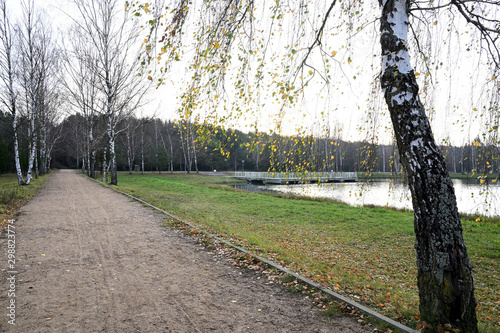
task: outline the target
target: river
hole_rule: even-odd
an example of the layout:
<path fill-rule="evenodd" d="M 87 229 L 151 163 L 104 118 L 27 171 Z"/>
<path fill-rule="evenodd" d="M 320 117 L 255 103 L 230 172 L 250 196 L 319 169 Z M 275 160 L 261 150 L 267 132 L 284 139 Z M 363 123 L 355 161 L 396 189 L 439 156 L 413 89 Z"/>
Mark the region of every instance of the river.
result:
<path fill-rule="evenodd" d="M 406 209 L 412 208 L 410 191 L 406 185 L 400 181 L 392 182 L 388 180 L 383 180 L 366 183 L 338 183 L 320 184 L 274 185 L 256 185 L 252 184 L 242 185 L 238 185 L 235 187 L 249 191 L 269 191 L 290 194 L 334 199 L 355 206 L 372 205 Z M 500 185 L 494 184 L 485 185 L 477 184 L 476 181 L 453 179 L 459 212 L 473 215 L 500 216 Z"/>

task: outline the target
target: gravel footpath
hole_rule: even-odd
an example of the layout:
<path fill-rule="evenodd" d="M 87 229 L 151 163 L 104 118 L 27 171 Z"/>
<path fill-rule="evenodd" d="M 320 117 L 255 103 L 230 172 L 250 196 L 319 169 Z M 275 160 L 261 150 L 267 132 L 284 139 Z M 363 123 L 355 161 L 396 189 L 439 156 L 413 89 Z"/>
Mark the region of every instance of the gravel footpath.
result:
<path fill-rule="evenodd" d="M 329 318 L 320 314 L 310 301 L 272 284 L 255 272 L 233 266 L 223 257 L 207 252 L 191 238 L 171 229 L 161 227 L 164 216 L 69 170 L 61 170 L 52 175 L 43 191 L 21 209 L 23 213 L 15 223 L 15 266 L 8 268 L 8 237 L 4 234 L 0 240 L 0 250 L 2 254 L 0 278 L 0 332 L 244 332 L 370 332 L 348 317 Z M 15 313 L 15 320 L 10 323 L 8 313 Z M 14 312 L 8 308 L 13 300 L 15 305 Z M 9 274 L 9 270 L 16 270 L 17 274 Z"/>

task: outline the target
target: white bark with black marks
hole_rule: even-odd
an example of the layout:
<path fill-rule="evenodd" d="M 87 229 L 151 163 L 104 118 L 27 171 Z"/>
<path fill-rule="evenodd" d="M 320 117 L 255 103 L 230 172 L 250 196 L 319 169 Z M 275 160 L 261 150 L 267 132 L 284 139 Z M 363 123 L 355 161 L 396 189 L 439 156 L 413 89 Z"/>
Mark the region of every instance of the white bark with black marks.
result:
<path fill-rule="evenodd" d="M 404 0 L 388 0 L 382 2 L 381 35 L 382 57 L 383 61 L 382 86 L 394 129 L 402 164 L 408 176 L 408 183 L 412 196 L 415 221 L 416 245 L 421 319 L 435 326 L 450 324 L 469 332 L 477 332 L 476 305 L 472 275 L 472 269 L 462 235 L 461 222 L 458 213 L 454 189 L 443 158 L 434 140 L 431 128 L 418 94 L 418 87 L 407 50 L 408 10 L 409 3 Z"/>
<path fill-rule="evenodd" d="M 12 27 L 7 15 L 6 0 L 1 0 L 0 3 L 1 18 L 0 29 L 0 36 L 2 49 L 0 53 L 0 67 L 2 72 L 0 75 L 2 82 L 7 88 L 6 92 L 2 94 L 0 98 L 2 103 L 8 110 L 12 118 L 12 126 L 14 138 L 14 158 L 18 183 L 19 185 L 23 185 L 24 181 L 20 161 L 19 146 L 18 133 L 17 102 L 16 93 L 14 89 L 14 72 L 12 54 L 14 46 L 12 34 Z"/>
<path fill-rule="evenodd" d="M 103 108 L 102 112 L 106 119 L 107 127 L 106 132 L 108 136 L 109 164 L 111 180 L 111 184 L 117 185 L 116 155 L 115 149 L 116 137 L 119 133 L 118 125 L 138 108 L 151 83 L 146 83 L 142 80 L 138 79 L 137 74 L 140 69 L 137 45 L 136 41 L 141 30 L 138 26 L 133 24 L 118 0 L 73 0 L 77 7 L 81 17 L 74 20 L 76 27 L 81 30 L 81 35 L 94 51 L 94 62 L 91 68 L 96 78 L 95 86 L 98 90 Z"/>

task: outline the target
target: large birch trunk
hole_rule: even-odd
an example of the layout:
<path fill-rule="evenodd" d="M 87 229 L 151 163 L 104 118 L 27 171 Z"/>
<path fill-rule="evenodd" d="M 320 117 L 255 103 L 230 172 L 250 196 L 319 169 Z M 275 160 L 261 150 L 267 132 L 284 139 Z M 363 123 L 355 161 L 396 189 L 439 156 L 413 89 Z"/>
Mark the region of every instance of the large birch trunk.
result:
<path fill-rule="evenodd" d="M 402 0 L 382 0 L 381 35 L 382 58 L 383 64 L 382 86 L 390 113 L 397 141 L 401 162 L 407 174 L 414 210 L 414 225 L 416 236 L 416 248 L 421 319 L 434 326 L 450 324 L 468 332 L 478 332 L 476 315 L 472 269 L 462 235 L 462 227 L 458 212 L 453 185 L 447 171 L 443 157 L 435 143 L 427 116 L 418 95 L 418 87 L 407 49 L 408 13 L 409 2 Z"/>
<path fill-rule="evenodd" d="M 109 76 L 109 65 L 107 65 L 106 72 L 106 83 L 108 99 L 107 102 L 107 131 L 109 142 L 108 140 L 109 158 L 109 166 L 111 179 L 110 183 L 113 185 L 117 185 L 117 173 L 116 164 L 115 141 L 115 125 L 116 125 L 114 117 L 115 117 L 115 110 L 113 110 L 114 94 L 113 88 Z M 106 59 L 106 64 L 110 64 L 109 63 Z"/>

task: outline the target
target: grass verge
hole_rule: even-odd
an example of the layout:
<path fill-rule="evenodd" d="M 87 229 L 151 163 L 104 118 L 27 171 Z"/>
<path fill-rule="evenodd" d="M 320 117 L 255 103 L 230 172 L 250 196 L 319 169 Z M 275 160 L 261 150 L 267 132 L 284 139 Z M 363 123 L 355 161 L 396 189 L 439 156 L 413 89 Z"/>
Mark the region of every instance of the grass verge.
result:
<path fill-rule="evenodd" d="M 120 174 L 119 188 L 171 213 L 196 224 L 207 231 L 217 234 L 258 254 L 271 259 L 329 288 L 367 305 L 381 313 L 414 328 L 419 321 L 414 242 L 413 219 L 412 213 L 374 207 L 366 208 L 352 207 L 333 202 L 279 197 L 233 190 L 234 179 L 229 178 L 194 175 L 134 175 Z M 476 294 L 481 332 L 500 332 L 500 224 L 497 219 L 487 222 L 463 219 L 464 235 L 475 271 Z"/>
<path fill-rule="evenodd" d="M 16 217 L 19 213 L 19 209 L 42 188 L 50 175 L 50 173 L 31 180 L 30 185 L 24 186 L 17 185 L 17 175 L 13 174 L 2 174 L 0 177 L 0 234 L 5 230 L 8 220 Z"/>

